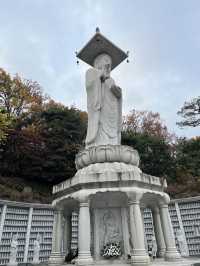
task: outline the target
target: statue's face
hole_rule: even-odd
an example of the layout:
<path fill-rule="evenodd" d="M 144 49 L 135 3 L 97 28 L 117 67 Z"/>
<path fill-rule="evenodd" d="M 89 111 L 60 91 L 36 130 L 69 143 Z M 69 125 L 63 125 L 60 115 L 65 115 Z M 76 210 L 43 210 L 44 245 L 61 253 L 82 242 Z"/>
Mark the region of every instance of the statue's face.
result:
<path fill-rule="evenodd" d="M 94 67 L 97 69 L 101 70 L 104 75 L 108 77 L 110 76 L 111 69 L 112 65 L 111 57 L 109 55 L 105 54 L 100 54 L 102 55 L 97 56 L 94 61 Z"/>

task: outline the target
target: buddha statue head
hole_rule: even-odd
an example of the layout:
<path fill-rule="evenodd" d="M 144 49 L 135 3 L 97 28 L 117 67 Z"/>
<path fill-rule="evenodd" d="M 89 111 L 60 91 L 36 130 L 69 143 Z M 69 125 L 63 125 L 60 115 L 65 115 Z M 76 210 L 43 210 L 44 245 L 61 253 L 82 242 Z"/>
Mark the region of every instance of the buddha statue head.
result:
<path fill-rule="evenodd" d="M 109 54 L 104 53 L 99 55 L 95 58 L 94 63 L 94 68 L 98 69 L 98 70 L 102 71 L 103 74 L 107 77 L 111 76 L 110 75 L 110 74 L 112 67 L 112 61 L 111 56 L 107 55 Z"/>

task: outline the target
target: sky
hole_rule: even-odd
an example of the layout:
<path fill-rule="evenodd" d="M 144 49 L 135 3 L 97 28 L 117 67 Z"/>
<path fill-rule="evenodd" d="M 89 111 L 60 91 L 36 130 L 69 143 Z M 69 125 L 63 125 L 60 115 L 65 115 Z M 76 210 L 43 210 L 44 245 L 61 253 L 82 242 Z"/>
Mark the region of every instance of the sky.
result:
<path fill-rule="evenodd" d="M 184 102 L 200 95 L 200 0 L 194 0 L 72 0 L 0 0 L 0 66 L 13 75 L 17 73 L 23 77 L 37 81 L 46 93 L 55 100 L 68 106 L 73 105 L 82 110 L 86 110 L 85 71 L 90 67 L 81 61 L 77 66 L 75 52 L 80 50 L 94 34 L 97 25 L 100 29 L 101 33 L 122 49 L 130 52 L 129 63 L 123 62 L 111 74 L 117 84 L 123 89 L 123 114 L 128 114 L 132 109 L 158 112 L 168 127 L 169 131 L 180 136 L 192 137 L 200 134 L 199 128 L 189 128 L 180 129 L 175 123 L 181 119 L 176 113 L 183 106 Z"/>

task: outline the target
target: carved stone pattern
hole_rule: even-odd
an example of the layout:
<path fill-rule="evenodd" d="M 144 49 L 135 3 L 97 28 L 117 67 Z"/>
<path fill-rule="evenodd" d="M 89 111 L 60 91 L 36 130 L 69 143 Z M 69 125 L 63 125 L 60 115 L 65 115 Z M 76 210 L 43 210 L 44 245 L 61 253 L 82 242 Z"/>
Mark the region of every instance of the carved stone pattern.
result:
<path fill-rule="evenodd" d="M 128 146 L 118 145 L 103 145 L 99 146 L 95 146 L 85 149 L 81 151 L 76 155 L 76 159 L 75 161 L 77 170 L 85 167 L 91 164 L 109 162 L 121 162 L 132 165 L 137 166 L 139 165 L 139 156 L 137 150 L 134 149 Z"/>
<path fill-rule="evenodd" d="M 110 243 L 120 243 L 121 246 L 122 244 L 122 238 L 121 219 L 120 208 L 110 208 L 106 209 L 102 209 L 100 212 L 100 226 L 99 230 L 100 238 L 100 249 L 102 249 L 105 244 Z"/>

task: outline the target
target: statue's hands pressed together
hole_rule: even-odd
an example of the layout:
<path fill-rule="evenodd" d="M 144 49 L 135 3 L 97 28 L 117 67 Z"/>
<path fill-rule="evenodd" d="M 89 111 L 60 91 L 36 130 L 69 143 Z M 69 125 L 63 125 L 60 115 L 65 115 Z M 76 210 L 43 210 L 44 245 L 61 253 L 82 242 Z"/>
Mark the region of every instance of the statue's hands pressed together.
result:
<path fill-rule="evenodd" d="M 101 72 L 102 72 L 100 77 L 101 81 L 102 82 L 106 82 L 104 81 L 110 77 L 111 65 L 112 64 L 106 64 L 102 67 Z"/>
<path fill-rule="evenodd" d="M 106 81 L 105 80 L 108 78 L 103 74 L 101 74 L 100 79 L 102 83 Z"/>
<path fill-rule="evenodd" d="M 118 98 L 121 98 L 122 95 L 121 88 L 115 85 L 114 84 L 111 88 L 112 93 Z"/>

